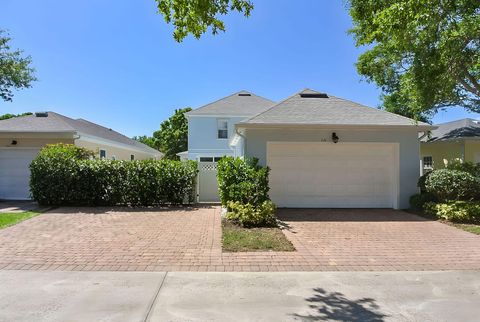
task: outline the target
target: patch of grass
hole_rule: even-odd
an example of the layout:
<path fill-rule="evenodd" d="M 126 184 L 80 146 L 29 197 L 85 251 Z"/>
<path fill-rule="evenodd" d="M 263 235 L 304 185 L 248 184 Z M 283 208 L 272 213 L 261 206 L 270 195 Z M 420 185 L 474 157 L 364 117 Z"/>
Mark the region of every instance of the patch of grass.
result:
<path fill-rule="evenodd" d="M 264 251 L 294 251 L 295 249 L 291 242 L 286 238 L 282 231 L 278 228 L 244 228 L 234 224 L 226 220 L 222 220 L 222 243 L 223 251 L 230 252 Z"/>
<path fill-rule="evenodd" d="M 480 235 L 480 224 L 467 224 L 455 223 L 441 221 L 455 227 L 466 231 L 475 234 Z"/>
<path fill-rule="evenodd" d="M 40 214 L 40 212 L 26 211 L 25 212 L 15 213 L 0 213 L 0 229 L 8 227 L 16 224 L 20 222 L 31 218 Z"/>
<path fill-rule="evenodd" d="M 425 212 L 409 210 L 410 213 L 413 213 L 420 216 L 425 218 L 428 219 L 440 222 L 444 224 L 452 226 L 474 234 L 480 235 L 480 223 L 457 223 L 445 220 L 439 219 L 436 216 L 424 213 Z"/>

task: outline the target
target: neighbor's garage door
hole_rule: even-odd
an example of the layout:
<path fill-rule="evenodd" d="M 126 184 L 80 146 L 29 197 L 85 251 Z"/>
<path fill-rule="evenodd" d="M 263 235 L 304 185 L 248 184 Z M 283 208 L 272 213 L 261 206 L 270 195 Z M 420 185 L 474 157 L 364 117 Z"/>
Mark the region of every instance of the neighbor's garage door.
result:
<path fill-rule="evenodd" d="M 270 198 L 280 207 L 314 207 L 337 208 L 389 208 L 396 207 L 397 174 L 395 176 L 396 162 L 396 146 L 392 144 L 384 144 L 314 143 L 269 142 L 267 148 L 267 164 L 271 168 L 270 177 Z"/>
<path fill-rule="evenodd" d="M 15 200 L 29 199 L 29 181 L 30 173 L 29 166 L 34 157 L 38 154 L 39 150 L 37 149 L 20 149 L 16 150 L 4 149 L 0 149 L 0 199 L 11 199 Z"/>

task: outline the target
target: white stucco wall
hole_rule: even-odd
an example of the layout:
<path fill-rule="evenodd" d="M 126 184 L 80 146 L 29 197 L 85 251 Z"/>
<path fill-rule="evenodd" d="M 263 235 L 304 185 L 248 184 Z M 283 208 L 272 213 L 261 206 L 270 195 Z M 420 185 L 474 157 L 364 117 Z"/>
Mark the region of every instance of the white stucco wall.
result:
<path fill-rule="evenodd" d="M 417 130 L 333 130 L 311 129 L 301 130 L 297 129 L 246 129 L 245 156 L 258 158 L 261 165 L 266 165 L 266 147 L 268 141 L 299 142 L 321 142 L 322 139 L 330 141 L 332 132 L 336 132 L 340 139 L 338 144 L 342 144 L 342 142 L 380 142 L 399 143 L 399 208 L 404 209 L 409 207 L 409 200 L 410 196 L 418 192 L 417 183 L 420 173 L 420 166 L 419 143 Z"/>
<path fill-rule="evenodd" d="M 201 156 L 233 156 L 235 152 L 229 145 L 230 140 L 232 139 L 235 133 L 235 124 L 245 119 L 247 117 L 226 117 L 188 116 L 188 159 L 195 160 Z M 228 139 L 217 139 L 217 119 L 228 119 Z"/>

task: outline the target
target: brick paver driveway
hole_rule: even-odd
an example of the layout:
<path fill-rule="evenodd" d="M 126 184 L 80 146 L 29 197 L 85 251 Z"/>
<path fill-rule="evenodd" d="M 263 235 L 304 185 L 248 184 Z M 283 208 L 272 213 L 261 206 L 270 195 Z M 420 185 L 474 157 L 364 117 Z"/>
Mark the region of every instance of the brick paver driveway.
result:
<path fill-rule="evenodd" d="M 373 210 L 279 209 L 279 216 L 285 223 L 285 233 L 298 251 L 291 252 L 222 253 L 219 207 L 202 207 L 197 209 L 161 210 L 145 210 L 93 208 L 60 208 L 0 231 L 0 269 L 91 270 L 147 270 L 163 271 L 178 270 L 201 271 L 290 271 L 313 270 L 427 270 L 480 269 L 480 237 L 437 222 L 429 221 L 404 212 L 391 210 Z"/>

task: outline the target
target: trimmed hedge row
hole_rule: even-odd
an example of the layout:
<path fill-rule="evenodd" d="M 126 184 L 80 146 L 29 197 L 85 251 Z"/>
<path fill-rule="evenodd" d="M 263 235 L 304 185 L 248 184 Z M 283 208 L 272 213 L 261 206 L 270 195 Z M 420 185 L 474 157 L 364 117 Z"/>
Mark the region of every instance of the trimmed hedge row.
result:
<path fill-rule="evenodd" d="M 33 199 L 43 205 L 80 205 L 95 206 L 99 205 L 108 206 L 120 205 L 139 206 L 176 205 L 193 202 L 195 193 L 197 170 L 197 164 L 193 161 L 184 162 L 168 160 L 155 161 L 151 160 L 124 161 L 89 159 L 91 155 L 87 150 L 71 145 L 58 144 L 45 147 L 33 161 L 30 166 L 31 171 L 30 188 Z"/>

